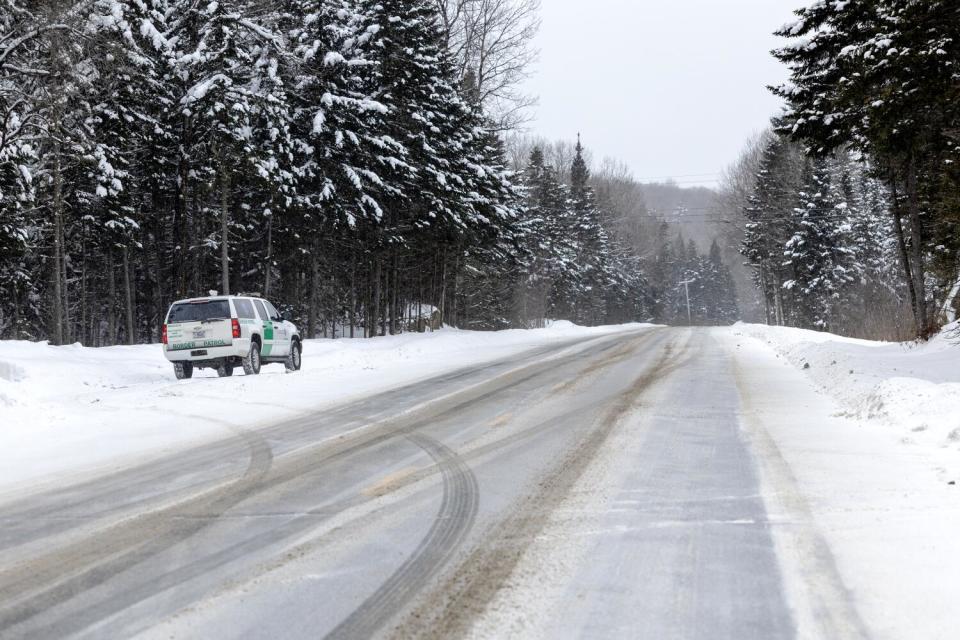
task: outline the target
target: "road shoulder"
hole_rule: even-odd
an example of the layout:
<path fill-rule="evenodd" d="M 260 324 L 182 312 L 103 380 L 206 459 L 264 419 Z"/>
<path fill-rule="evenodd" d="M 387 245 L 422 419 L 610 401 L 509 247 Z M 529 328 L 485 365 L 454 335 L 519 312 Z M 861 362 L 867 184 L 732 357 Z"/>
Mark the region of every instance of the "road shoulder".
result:
<path fill-rule="evenodd" d="M 857 632 L 855 611 L 865 624 L 865 632 L 872 638 L 952 638 L 960 624 L 956 603 L 960 598 L 958 538 L 960 531 L 960 493 L 939 479 L 936 457 L 870 422 L 841 417 L 837 405 L 797 369 L 759 341 L 723 328 L 715 331 L 735 362 L 742 401 L 742 424 L 760 460 L 765 497 L 772 519 L 781 519 L 774 527 L 789 593 L 797 609 L 800 637 L 823 637 L 824 616 Z M 826 574 L 835 569 L 837 583 Z"/>

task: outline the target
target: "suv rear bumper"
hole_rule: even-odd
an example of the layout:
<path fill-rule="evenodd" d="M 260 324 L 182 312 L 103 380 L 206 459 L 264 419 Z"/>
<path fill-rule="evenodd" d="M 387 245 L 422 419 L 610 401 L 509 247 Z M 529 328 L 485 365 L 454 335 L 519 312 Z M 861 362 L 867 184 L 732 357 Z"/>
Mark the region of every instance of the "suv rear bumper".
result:
<path fill-rule="evenodd" d="M 164 355 L 169 362 L 181 362 L 188 361 L 192 362 L 213 361 L 229 358 L 241 358 L 246 356 L 250 349 L 250 339 L 234 339 L 231 345 L 215 347 L 205 347 L 200 344 L 188 348 L 172 350 L 165 344 L 164 349 Z"/>

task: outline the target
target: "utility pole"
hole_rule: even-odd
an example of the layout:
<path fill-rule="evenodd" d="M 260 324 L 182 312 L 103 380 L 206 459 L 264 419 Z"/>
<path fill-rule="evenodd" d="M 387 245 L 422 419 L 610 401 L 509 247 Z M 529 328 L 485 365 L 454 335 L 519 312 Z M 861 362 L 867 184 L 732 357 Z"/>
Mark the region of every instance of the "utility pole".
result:
<path fill-rule="evenodd" d="M 686 298 L 686 303 L 688 319 L 688 326 L 692 325 L 692 316 L 690 303 L 689 288 L 689 284 L 695 282 L 695 278 L 694 280 L 686 280 L 679 283 L 684 286 Z"/>

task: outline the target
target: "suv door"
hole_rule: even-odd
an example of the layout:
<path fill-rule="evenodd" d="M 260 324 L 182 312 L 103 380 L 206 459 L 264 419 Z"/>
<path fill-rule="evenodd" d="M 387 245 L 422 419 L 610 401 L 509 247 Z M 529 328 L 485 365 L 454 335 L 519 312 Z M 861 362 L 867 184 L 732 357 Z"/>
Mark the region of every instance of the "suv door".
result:
<path fill-rule="evenodd" d="M 254 299 L 253 301 L 262 324 L 262 343 L 261 356 L 267 358 L 274 357 L 279 354 L 275 353 L 276 346 L 275 328 L 272 320 L 271 320 L 263 301 L 259 299 Z"/>
<path fill-rule="evenodd" d="M 264 303 L 274 328 L 274 345 L 273 352 L 274 356 L 286 356 L 289 352 L 291 342 L 291 338 L 286 324 L 277 310 L 270 302 L 265 300 Z"/>

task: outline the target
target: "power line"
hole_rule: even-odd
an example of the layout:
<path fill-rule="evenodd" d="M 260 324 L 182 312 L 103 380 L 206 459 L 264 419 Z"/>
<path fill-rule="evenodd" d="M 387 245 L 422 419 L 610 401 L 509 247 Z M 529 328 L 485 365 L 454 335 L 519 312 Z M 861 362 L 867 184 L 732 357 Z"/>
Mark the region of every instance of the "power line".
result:
<path fill-rule="evenodd" d="M 693 208 L 685 208 L 664 213 L 655 209 L 649 211 L 648 215 L 656 217 L 668 217 L 685 218 L 708 217 L 715 215 L 720 215 L 718 208 L 706 207 L 697 207 Z M 861 219 L 864 217 L 858 215 L 846 213 L 826 213 L 822 214 L 805 214 L 809 217 L 820 217 Z M 761 219 L 770 219 L 780 217 L 793 219 L 803 217 L 803 213 L 797 212 L 796 215 L 778 213 L 772 215 L 762 214 Z"/>
<path fill-rule="evenodd" d="M 730 224 L 745 224 L 750 223 L 763 225 L 767 223 L 815 221 L 819 220 L 828 221 L 848 221 L 852 223 L 865 221 L 862 216 L 851 216 L 847 214 L 802 214 L 792 215 L 786 214 L 768 215 L 751 221 L 744 217 L 732 220 L 728 215 L 717 212 L 711 213 L 696 213 L 689 215 L 666 215 L 654 213 L 648 214 L 646 218 L 669 224 L 701 224 L 711 222 Z M 641 221 L 643 217 L 638 217 Z"/>
<path fill-rule="evenodd" d="M 634 178 L 636 181 L 641 181 L 670 180 L 680 178 L 716 177 L 720 176 L 722 174 L 715 172 L 711 173 L 695 174 L 649 177 L 639 178 Z"/>
<path fill-rule="evenodd" d="M 641 181 L 638 183 L 642 186 L 658 185 L 671 186 L 709 185 L 716 185 L 722 182 L 718 179 L 713 180 L 682 181 L 680 182 L 676 181 L 664 182 L 649 182 Z"/>

